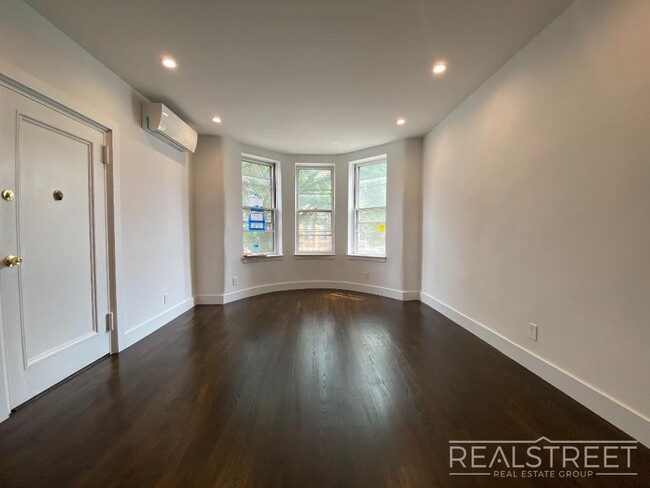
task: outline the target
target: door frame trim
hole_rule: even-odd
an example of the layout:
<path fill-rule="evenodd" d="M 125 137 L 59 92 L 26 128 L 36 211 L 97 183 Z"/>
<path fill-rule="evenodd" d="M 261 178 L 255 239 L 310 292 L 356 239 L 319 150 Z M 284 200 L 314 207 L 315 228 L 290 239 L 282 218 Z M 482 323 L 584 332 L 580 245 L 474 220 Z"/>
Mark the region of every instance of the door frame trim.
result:
<path fill-rule="evenodd" d="M 118 273 L 117 265 L 121 249 L 120 243 L 121 227 L 117 218 L 120 205 L 118 182 L 119 168 L 116 147 L 118 124 L 92 110 L 86 110 L 86 106 L 79 110 L 92 115 L 87 115 L 71 107 L 79 104 L 58 93 L 52 94 L 68 104 L 60 102 L 43 93 L 54 92 L 48 86 L 19 71 L 14 72 L 11 66 L 0 62 L 0 86 L 13 91 L 85 125 L 103 133 L 104 145 L 109 148 L 106 172 L 106 223 L 107 241 L 109 312 L 113 314 L 113 329 L 110 334 L 110 354 L 119 352 L 119 326 L 117 277 Z M 6 396 L 6 405 L 0 405 L 0 422 L 4 420 L 9 413 L 8 396 L 1 393 L 8 392 L 8 379 L 6 375 L 0 375 L 0 401 Z M 6 358 L 4 352 L 2 325 L 0 317 L 0 373 L 6 370 Z M 38 86 L 39 92 L 16 79 L 24 79 L 34 86 Z M 9 72 L 11 76 L 4 74 Z"/>

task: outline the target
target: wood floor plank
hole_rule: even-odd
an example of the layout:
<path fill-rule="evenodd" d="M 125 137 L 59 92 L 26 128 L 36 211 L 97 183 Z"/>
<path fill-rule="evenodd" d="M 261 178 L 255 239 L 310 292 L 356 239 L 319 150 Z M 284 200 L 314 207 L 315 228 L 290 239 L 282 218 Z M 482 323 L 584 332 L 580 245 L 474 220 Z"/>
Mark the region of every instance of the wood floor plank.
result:
<path fill-rule="evenodd" d="M 541 486 L 540 480 L 459 479 L 449 476 L 448 441 L 464 439 L 536 439 L 542 436 L 558 440 L 630 439 L 625 434 L 446 318 L 418 302 L 402 302 L 363 294 L 326 290 L 304 290 L 263 295 L 222 306 L 198 306 L 120 354 L 101 361 L 21 408 L 0 426 L 0 487 L 311 487 Z M 542 486 L 650 486 L 650 451 L 641 446 L 633 457 L 639 476 L 615 479 L 555 480 Z"/>

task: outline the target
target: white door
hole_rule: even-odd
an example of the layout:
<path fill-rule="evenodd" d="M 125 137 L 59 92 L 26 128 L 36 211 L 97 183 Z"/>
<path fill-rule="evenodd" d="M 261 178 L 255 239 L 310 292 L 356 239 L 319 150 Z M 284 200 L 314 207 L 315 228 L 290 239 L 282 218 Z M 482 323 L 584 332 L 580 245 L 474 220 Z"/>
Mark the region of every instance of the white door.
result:
<path fill-rule="evenodd" d="M 0 86 L 0 189 L 3 193 L 0 202 L 0 292 L 5 353 L 11 408 L 15 407 L 110 352 L 110 337 L 106 325 L 106 315 L 109 311 L 108 290 L 106 211 L 106 170 L 102 160 L 103 133 L 52 109 L 6 88 Z"/>

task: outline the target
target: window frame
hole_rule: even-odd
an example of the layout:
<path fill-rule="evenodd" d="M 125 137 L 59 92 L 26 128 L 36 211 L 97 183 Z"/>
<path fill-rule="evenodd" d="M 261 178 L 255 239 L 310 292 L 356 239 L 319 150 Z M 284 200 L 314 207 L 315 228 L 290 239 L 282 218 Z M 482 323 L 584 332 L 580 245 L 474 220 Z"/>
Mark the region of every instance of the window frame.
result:
<path fill-rule="evenodd" d="M 388 154 L 379 155 L 349 162 L 349 201 L 348 220 L 349 224 L 348 229 L 348 256 L 352 259 L 356 258 L 381 261 L 386 261 L 388 254 L 388 242 L 387 235 L 385 235 L 384 254 L 373 254 L 360 252 L 357 248 L 357 234 L 358 214 L 360 210 L 379 209 L 383 208 L 386 215 L 386 227 L 388 219 L 388 199 L 389 175 Z M 358 189 L 359 183 L 358 172 L 359 174 L 359 168 L 380 163 L 386 163 L 386 205 L 379 207 L 358 208 L 358 199 L 359 193 Z"/>
<path fill-rule="evenodd" d="M 275 257 L 282 257 L 281 220 L 281 204 L 280 161 L 273 160 L 245 153 L 241 153 L 240 160 L 240 185 L 243 185 L 243 180 L 242 163 L 244 162 L 271 167 L 271 184 L 272 208 L 262 207 L 265 212 L 271 211 L 274 227 L 274 231 L 264 231 L 273 233 L 273 252 L 246 253 L 244 250 L 244 232 L 242 228 L 242 254 L 244 259 L 254 258 Z M 244 205 L 242 200 L 242 210 L 250 211 L 253 207 Z"/>
<path fill-rule="evenodd" d="M 295 213 L 294 244 L 294 255 L 303 257 L 336 256 L 336 232 L 335 228 L 336 218 L 336 183 L 335 185 L 336 165 L 333 163 L 295 163 L 295 192 L 294 209 Z M 318 169 L 330 171 L 331 177 L 332 206 L 331 210 L 320 209 L 300 210 L 298 202 L 300 193 L 299 184 L 299 173 L 301 169 L 320 170 Z M 332 247 L 331 251 L 323 252 L 301 252 L 299 249 L 299 214 L 307 212 L 313 213 L 318 212 L 331 212 L 331 235 Z"/>

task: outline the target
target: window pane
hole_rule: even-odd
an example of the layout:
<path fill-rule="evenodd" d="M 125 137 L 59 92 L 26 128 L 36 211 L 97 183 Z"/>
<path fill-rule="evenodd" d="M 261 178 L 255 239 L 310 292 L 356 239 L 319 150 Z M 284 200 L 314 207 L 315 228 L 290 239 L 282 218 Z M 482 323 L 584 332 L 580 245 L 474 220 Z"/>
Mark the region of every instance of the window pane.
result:
<path fill-rule="evenodd" d="M 381 208 L 376 208 L 358 211 L 358 219 L 357 221 L 360 226 L 362 225 L 367 226 L 372 224 L 376 227 L 380 225 L 385 225 L 386 217 L 386 211 L 385 206 Z"/>
<path fill-rule="evenodd" d="M 333 248 L 332 243 L 332 212 L 298 212 L 298 252 L 305 253 L 321 253 L 332 252 Z"/>
<path fill-rule="evenodd" d="M 386 208 L 377 209 L 361 210 L 356 211 L 357 216 L 355 234 L 355 253 L 371 255 L 385 255 L 386 217 Z"/>
<path fill-rule="evenodd" d="M 270 254 L 274 252 L 274 232 L 270 232 L 266 231 L 262 232 L 254 232 L 245 230 L 243 234 L 243 246 L 245 254 Z"/>
<path fill-rule="evenodd" d="M 319 210 L 332 210 L 332 170 L 328 169 L 301 169 L 298 170 L 298 210 L 318 209 Z"/>
<path fill-rule="evenodd" d="M 242 206 L 250 206 L 250 198 L 254 196 L 260 197 L 264 208 L 274 208 L 273 197 L 273 167 L 268 164 L 261 164 L 242 160 Z"/>
<path fill-rule="evenodd" d="M 266 227 L 266 231 L 248 231 L 248 223 L 249 209 L 242 209 L 243 222 L 243 243 L 244 253 L 249 254 L 271 253 L 275 252 L 274 246 L 275 240 L 274 211 L 269 211 L 265 212 Z"/>
<path fill-rule="evenodd" d="M 298 199 L 298 210 L 332 210 L 332 198 L 331 194 L 299 194 Z"/>
<path fill-rule="evenodd" d="M 357 172 L 357 208 L 382 207 L 386 206 L 387 165 L 384 160 L 384 162 L 359 166 Z"/>

